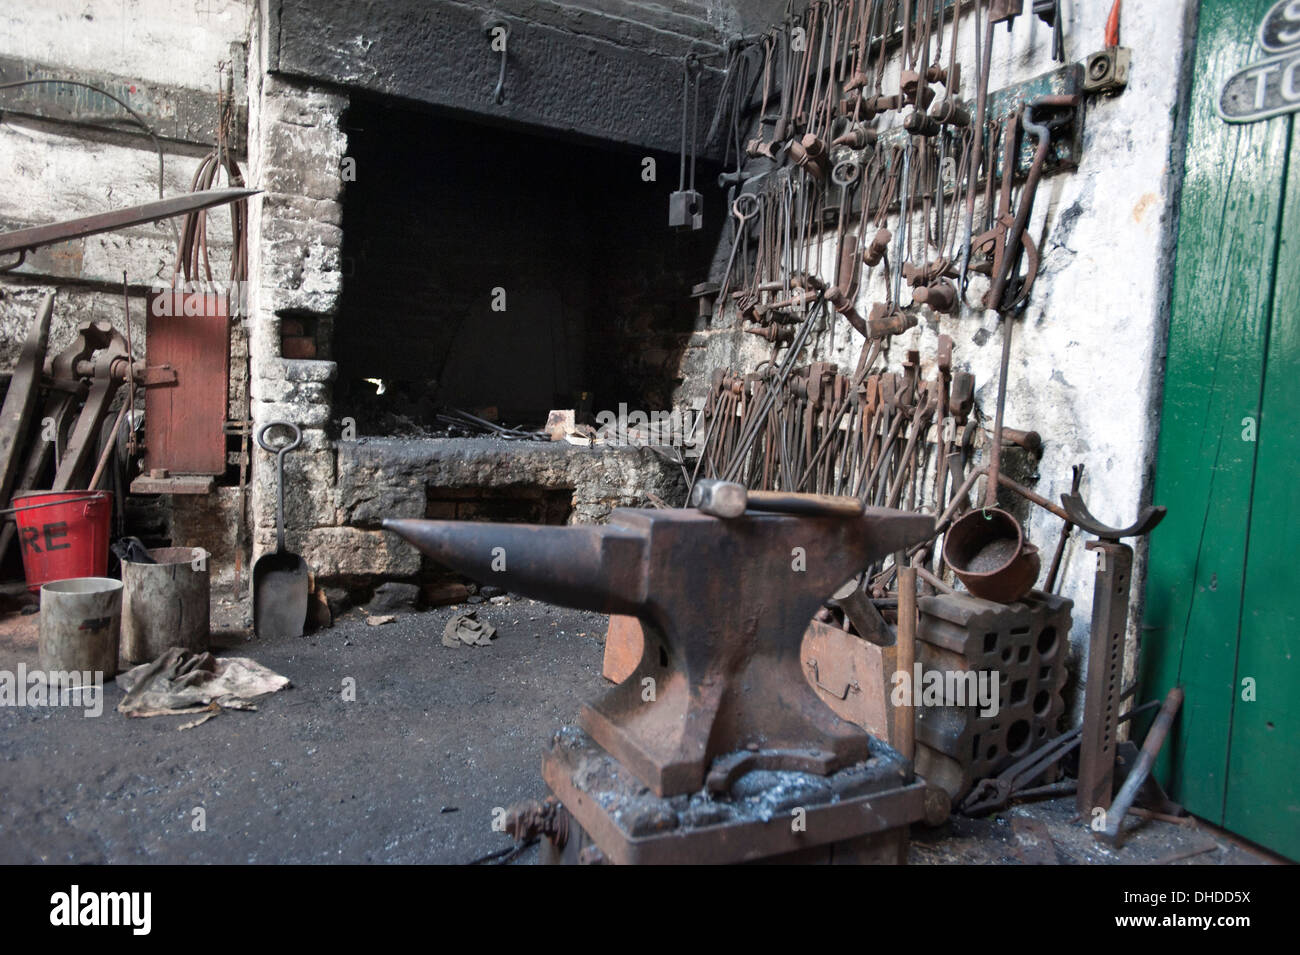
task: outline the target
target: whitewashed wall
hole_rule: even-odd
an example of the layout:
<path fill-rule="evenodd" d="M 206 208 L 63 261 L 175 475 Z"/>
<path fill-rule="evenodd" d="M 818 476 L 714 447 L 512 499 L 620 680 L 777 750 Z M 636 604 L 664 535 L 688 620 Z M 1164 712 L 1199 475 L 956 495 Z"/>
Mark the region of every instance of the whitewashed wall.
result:
<path fill-rule="evenodd" d="M 231 61 L 231 43 L 247 43 L 253 0 L 200 0 L 181 4 L 166 0 L 47 0 L 41 3 L 7 3 L 0 13 L 0 55 L 26 59 L 56 70 L 106 72 L 152 84 L 166 84 L 210 93 L 215 116 L 221 64 Z M 6 91 L 0 91 L 0 217 L 7 227 L 43 224 L 158 199 L 158 160 L 153 141 L 147 137 L 44 121 L 3 113 Z M 78 323 L 93 319 L 122 321 L 120 286 L 124 269 L 132 285 L 142 287 L 171 277 L 175 251 L 175 232 L 170 224 L 160 223 L 83 239 L 81 275 L 70 279 L 42 274 L 41 267 L 28 265 L 0 280 L 0 369 L 12 366 L 40 298 L 48 287 L 60 287 L 51 337 L 52 351 L 68 344 Z M 164 142 L 164 194 L 188 193 L 191 179 L 205 148 Z M 209 244 L 216 260 L 225 263 L 230 231 L 226 212 L 217 209 L 210 217 Z M 143 341 L 143 299 L 136 298 L 133 327 L 138 343 Z"/>

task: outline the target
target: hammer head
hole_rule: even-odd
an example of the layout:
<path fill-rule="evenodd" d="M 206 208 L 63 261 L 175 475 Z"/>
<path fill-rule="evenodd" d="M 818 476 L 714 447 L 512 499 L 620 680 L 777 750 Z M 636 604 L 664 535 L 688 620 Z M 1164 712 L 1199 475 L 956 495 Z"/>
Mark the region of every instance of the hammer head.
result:
<path fill-rule="evenodd" d="M 691 489 L 689 505 L 704 513 L 718 518 L 731 519 L 741 516 L 747 507 L 747 490 L 742 484 L 713 479 L 699 479 Z"/>

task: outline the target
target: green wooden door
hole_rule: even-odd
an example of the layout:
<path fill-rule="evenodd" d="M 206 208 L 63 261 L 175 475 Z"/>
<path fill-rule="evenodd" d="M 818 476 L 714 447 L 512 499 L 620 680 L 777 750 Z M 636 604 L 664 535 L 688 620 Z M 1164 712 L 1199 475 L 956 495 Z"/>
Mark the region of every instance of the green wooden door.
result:
<path fill-rule="evenodd" d="M 1294 113 L 1247 125 L 1228 125 L 1216 112 L 1220 88 L 1229 76 L 1267 56 L 1256 43 L 1257 29 L 1273 0 L 1201 0 L 1154 498 L 1170 515 L 1152 535 L 1143 632 L 1143 696 L 1151 699 L 1178 683 L 1186 689 L 1185 709 L 1157 772 L 1189 810 L 1291 858 L 1300 859 L 1300 628 L 1296 623 L 1300 591 L 1300 491 L 1300 137 Z"/>

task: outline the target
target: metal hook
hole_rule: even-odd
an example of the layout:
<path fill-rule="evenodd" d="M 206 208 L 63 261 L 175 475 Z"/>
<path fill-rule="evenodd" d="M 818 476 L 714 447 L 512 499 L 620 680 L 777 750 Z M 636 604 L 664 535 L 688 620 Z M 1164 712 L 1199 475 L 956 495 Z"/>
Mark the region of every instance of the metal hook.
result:
<path fill-rule="evenodd" d="M 505 82 L 510 31 L 509 25 L 503 21 L 495 21 L 487 25 L 485 32 L 491 39 L 494 44 L 498 38 L 497 30 L 502 31 L 499 37 L 501 44 L 501 55 L 499 77 L 493 95 L 493 101 L 498 105 L 503 104 L 505 97 L 504 86 Z"/>

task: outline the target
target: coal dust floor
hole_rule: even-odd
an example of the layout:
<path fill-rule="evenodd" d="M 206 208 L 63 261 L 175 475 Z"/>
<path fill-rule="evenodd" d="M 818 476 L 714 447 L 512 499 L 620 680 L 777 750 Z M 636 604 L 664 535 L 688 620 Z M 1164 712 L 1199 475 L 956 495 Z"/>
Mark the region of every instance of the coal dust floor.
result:
<path fill-rule="evenodd" d="M 293 681 L 290 688 L 257 700 L 257 712 L 226 711 L 194 729 L 178 730 L 191 716 L 128 719 L 114 710 L 123 692 L 110 683 L 101 716 L 91 718 L 72 707 L 0 706 L 0 863 L 466 863 L 511 848 L 509 837 L 493 828 L 494 815 L 518 800 L 544 797 L 540 757 L 555 728 L 576 718 L 580 705 L 609 687 L 599 674 L 606 618 L 524 600 L 478 605 L 478 617 L 498 628 L 491 646 L 447 648 L 440 643 L 445 623 L 462 607 L 398 615 L 392 623 L 373 627 L 355 610 L 330 629 L 299 639 L 250 640 L 235 632 L 217 636 L 219 653 L 248 656 Z M 1148 821 L 1120 852 L 1096 845 L 1066 799 L 979 820 L 956 819 L 936 830 L 915 829 L 910 861 L 922 864 L 965 863 L 1015 864 L 1024 860 L 1011 821 L 1021 814 L 1044 820 L 1051 835 L 1050 860 L 1065 864 L 1150 862 L 1223 863 L 1258 861 L 1250 854 L 1205 830 Z M 36 616 L 0 616 L 0 672 L 36 667 Z M 535 848 L 510 861 L 534 861 Z"/>
<path fill-rule="evenodd" d="M 974 819 L 956 816 L 937 829 L 914 826 L 909 851 L 909 865 L 979 864 L 1008 865 L 1217 865 L 1270 864 L 1285 861 L 1240 842 L 1229 834 L 1189 816 L 1177 824 L 1154 819 L 1125 818 L 1122 846 L 1114 849 L 1095 839 L 1071 797 L 1010 806 L 1005 812 Z"/>
<path fill-rule="evenodd" d="M 397 615 L 392 623 L 372 627 L 354 610 L 332 628 L 298 639 L 218 638 L 221 655 L 245 655 L 291 680 L 292 687 L 256 700 L 257 712 L 226 711 L 193 730 L 177 731 L 191 716 L 128 718 L 114 711 L 123 691 L 110 684 L 102 716 L 90 719 L 74 708 L 0 706 L 0 863 L 33 862 L 99 863 L 146 862 L 183 863 L 463 863 L 513 845 L 508 835 L 493 830 L 493 811 L 546 792 L 540 777 L 541 754 L 553 731 L 607 686 L 600 675 L 605 617 L 516 600 L 471 608 L 498 630 L 490 646 L 445 648 L 440 639 L 453 608 Z M 0 671 L 36 666 L 35 616 L 0 619 Z M 343 698 L 355 686 L 355 703 Z"/>

